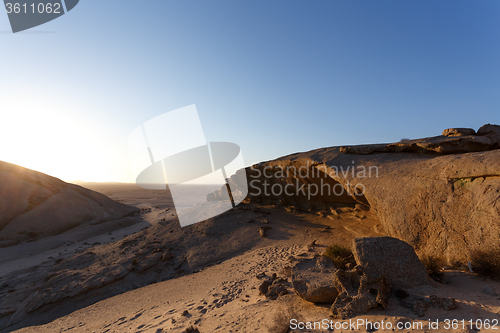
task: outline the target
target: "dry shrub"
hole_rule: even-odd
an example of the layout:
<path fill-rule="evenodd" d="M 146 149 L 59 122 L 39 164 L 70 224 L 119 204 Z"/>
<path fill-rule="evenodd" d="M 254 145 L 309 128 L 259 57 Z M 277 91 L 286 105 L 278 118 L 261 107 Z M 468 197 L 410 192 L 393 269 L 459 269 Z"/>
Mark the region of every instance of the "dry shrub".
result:
<path fill-rule="evenodd" d="M 282 308 L 278 310 L 273 319 L 273 323 L 268 329 L 268 333 L 286 333 L 290 332 L 290 320 L 295 319 L 299 320 L 300 316 L 291 306 L 287 308 Z"/>
<path fill-rule="evenodd" d="M 488 277 L 493 279 L 500 280 L 500 248 L 495 249 L 487 250 L 475 250 L 471 252 L 470 260 L 472 264 L 472 271 L 477 274 L 484 277 Z"/>
<path fill-rule="evenodd" d="M 444 276 L 443 267 L 445 263 L 445 262 L 444 258 L 438 256 L 432 255 L 426 255 L 420 259 L 426 268 L 428 275 L 433 279 L 439 282 L 442 282 L 443 274 Z"/>
<path fill-rule="evenodd" d="M 344 246 L 336 244 L 334 244 L 327 247 L 323 255 L 332 259 L 334 263 L 336 268 L 345 269 L 347 264 L 350 263 L 355 266 L 355 263 L 352 252 L 350 249 Z"/>

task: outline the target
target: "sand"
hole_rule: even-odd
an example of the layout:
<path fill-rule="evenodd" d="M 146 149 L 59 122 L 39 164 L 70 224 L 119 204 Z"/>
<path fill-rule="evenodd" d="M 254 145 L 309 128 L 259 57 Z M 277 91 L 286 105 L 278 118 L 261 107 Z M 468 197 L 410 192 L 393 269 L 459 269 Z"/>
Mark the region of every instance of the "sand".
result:
<path fill-rule="evenodd" d="M 16 332 L 182 332 L 191 325 L 199 326 L 200 332 L 267 332 L 269 327 L 274 324 L 280 311 L 293 306 L 304 322 L 326 321 L 340 324 L 344 321 L 331 319 L 328 305 L 315 305 L 296 297 L 290 287 L 290 293 L 274 301 L 259 295 L 257 287 L 261 281 L 255 276 L 263 271 L 270 275 L 274 272 L 279 273 L 290 255 L 300 254 L 304 249 L 300 246 L 271 246 L 249 252 L 190 275 L 148 286 L 107 299 L 41 326 L 25 328 Z M 458 303 L 458 308 L 450 311 L 430 308 L 424 317 L 418 318 L 409 310 L 398 305 L 398 301 L 394 296 L 390 298 L 388 309 L 371 311 L 366 315 L 353 318 L 356 323 L 360 320 L 367 320 L 373 323 L 390 323 L 395 328 L 400 323 L 411 325 L 414 329 L 379 329 L 378 332 L 407 332 L 411 331 L 446 332 L 446 319 L 473 320 L 474 324 L 499 319 L 500 303 L 499 298 L 483 293 L 481 289 L 490 286 L 500 291 L 500 283 L 486 280 L 482 280 L 468 273 L 456 271 L 446 271 L 444 284 L 435 283 L 409 291 L 423 295 L 435 294 L 441 297 L 455 297 Z M 470 322 L 464 322 L 465 328 L 458 327 L 454 332 L 470 332 Z M 293 332 L 332 332 L 325 329 L 313 329 L 311 330 L 293 330 Z M 429 320 L 433 322 L 440 321 L 438 329 L 429 329 Z M 352 329 L 335 329 L 335 332 L 352 332 Z M 353 331 L 366 332 L 366 328 L 362 326 Z M 183 316 L 185 309 L 189 314 Z"/>
<path fill-rule="evenodd" d="M 334 243 L 348 246 L 354 237 L 383 235 L 379 222 L 370 212 L 353 212 L 344 214 L 338 218 L 328 218 L 309 213 L 288 211 L 281 207 L 264 205 L 257 207 L 272 212 L 267 218 L 273 228 L 268 238 L 262 238 L 243 253 L 237 251 L 222 261 L 203 266 L 199 271 L 142 287 L 95 303 L 41 325 L 21 328 L 15 332 L 182 332 L 192 325 L 197 326 L 201 332 L 279 332 L 269 328 L 280 320 L 280 314 L 290 308 L 295 310 L 297 322 L 308 323 L 318 322 L 331 324 L 336 329 L 296 329 L 291 332 L 363 332 L 372 331 L 365 326 L 342 328 L 341 324 L 347 325 L 348 321 L 336 320 L 330 316 L 329 304 L 315 304 L 307 302 L 295 295 L 291 286 L 288 287 L 289 294 L 270 300 L 259 294 L 258 287 L 262 280 L 256 277 L 260 273 L 288 278 L 286 268 L 292 264 L 291 258 L 307 258 L 324 252 L 325 248 Z M 475 325 L 488 322 L 500 329 L 500 297 L 487 294 L 483 290 L 488 287 L 500 292 L 500 283 L 486 279 L 482 279 L 468 272 L 446 270 L 443 284 L 431 280 L 429 285 L 407 291 L 413 294 L 425 296 L 453 297 L 457 300 L 458 308 L 448 311 L 430 307 L 424 317 L 418 317 L 409 310 L 401 306 L 395 296 L 391 296 L 387 310 L 375 309 L 362 316 L 355 317 L 352 321 L 367 320 L 373 323 L 386 323 L 376 332 L 447 332 L 445 319 L 458 319 L 455 332 L 474 332 L 479 330 Z M 111 243 L 140 230 L 158 224 L 171 211 L 164 211 L 173 205 L 168 200 L 168 193 L 136 189 L 133 185 L 114 185 L 107 189 L 100 188 L 112 198 L 144 209 L 140 222 L 110 232 L 103 232 L 98 235 L 85 235 L 84 228 L 74 231 L 74 235 L 59 235 L 57 239 L 49 238 L 11 248 L 9 260 L 4 259 L 7 252 L 1 253 L 0 275 L 37 264 L 50 256 L 68 256 L 82 248 L 106 249 L 106 242 Z M 241 228 L 252 226 L 257 227 L 263 222 L 257 221 L 258 225 L 243 223 Z M 253 213 L 244 211 L 235 216 L 241 218 Z M 414 326 L 400 331 L 397 324 Z M 307 245 L 314 240 L 318 242 L 310 251 Z M 437 329 L 429 326 L 439 320 Z M 102 244 L 92 245 L 94 240 Z M 197 255 L 202 256 L 203 252 L 197 251 Z"/>

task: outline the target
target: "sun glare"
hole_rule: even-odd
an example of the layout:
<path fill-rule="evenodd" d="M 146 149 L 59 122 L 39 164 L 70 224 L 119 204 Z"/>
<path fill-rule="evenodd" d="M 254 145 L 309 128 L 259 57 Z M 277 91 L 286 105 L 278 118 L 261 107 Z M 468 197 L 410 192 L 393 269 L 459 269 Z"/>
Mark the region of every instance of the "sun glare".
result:
<path fill-rule="evenodd" d="M 37 96 L 30 96 L 29 101 L 11 96 L 2 100 L 1 105 L 2 112 L 1 119 L 4 128 L 0 132 L 0 140 L 4 143 L 0 158 L 1 160 L 39 171 L 67 181 L 73 180 L 106 181 L 106 176 L 99 167 L 99 160 L 102 153 L 99 149 L 99 135 L 93 132 L 93 128 L 87 119 L 75 116 L 70 107 L 63 102 Z"/>

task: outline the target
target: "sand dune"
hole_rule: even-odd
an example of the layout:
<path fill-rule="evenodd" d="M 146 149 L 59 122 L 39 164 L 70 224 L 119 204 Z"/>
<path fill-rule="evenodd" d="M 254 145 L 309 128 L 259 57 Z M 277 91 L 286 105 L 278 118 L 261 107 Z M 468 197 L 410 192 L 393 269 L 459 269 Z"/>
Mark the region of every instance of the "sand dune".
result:
<path fill-rule="evenodd" d="M 66 183 L 53 177 L 9 163 L 0 162 L 0 212 L 0 247 L 16 244 L 20 242 L 33 241 L 45 237 L 57 235 L 87 222 L 103 219 L 116 219 L 134 212 L 137 208 L 116 202 L 101 194 L 75 185 Z"/>

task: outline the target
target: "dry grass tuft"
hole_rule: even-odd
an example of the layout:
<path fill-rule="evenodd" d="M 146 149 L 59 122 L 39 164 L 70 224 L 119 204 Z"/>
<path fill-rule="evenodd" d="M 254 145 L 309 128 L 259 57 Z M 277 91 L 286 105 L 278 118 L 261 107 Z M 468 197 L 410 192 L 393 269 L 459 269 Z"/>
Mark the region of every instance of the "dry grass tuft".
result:
<path fill-rule="evenodd" d="M 349 263 L 355 266 L 355 263 L 352 252 L 350 249 L 344 246 L 336 244 L 334 244 L 327 247 L 323 255 L 332 259 L 334 263 L 336 268 L 342 269 L 346 269 L 346 265 Z"/>
<path fill-rule="evenodd" d="M 420 259 L 426 268 L 428 275 L 433 279 L 439 282 L 442 282 L 443 274 L 444 276 L 443 267 L 445 263 L 445 262 L 444 258 L 438 256 L 432 255 L 426 255 Z"/>
<path fill-rule="evenodd" d="M 290 332 L 290 320 L 295 319 L 299 320 L 300 316 L 291 306 L 287 308 L 281 308 L 275 315 L 273 319 L 273 325 L 267 328 L 269 333 L 286 333 Z"/>

